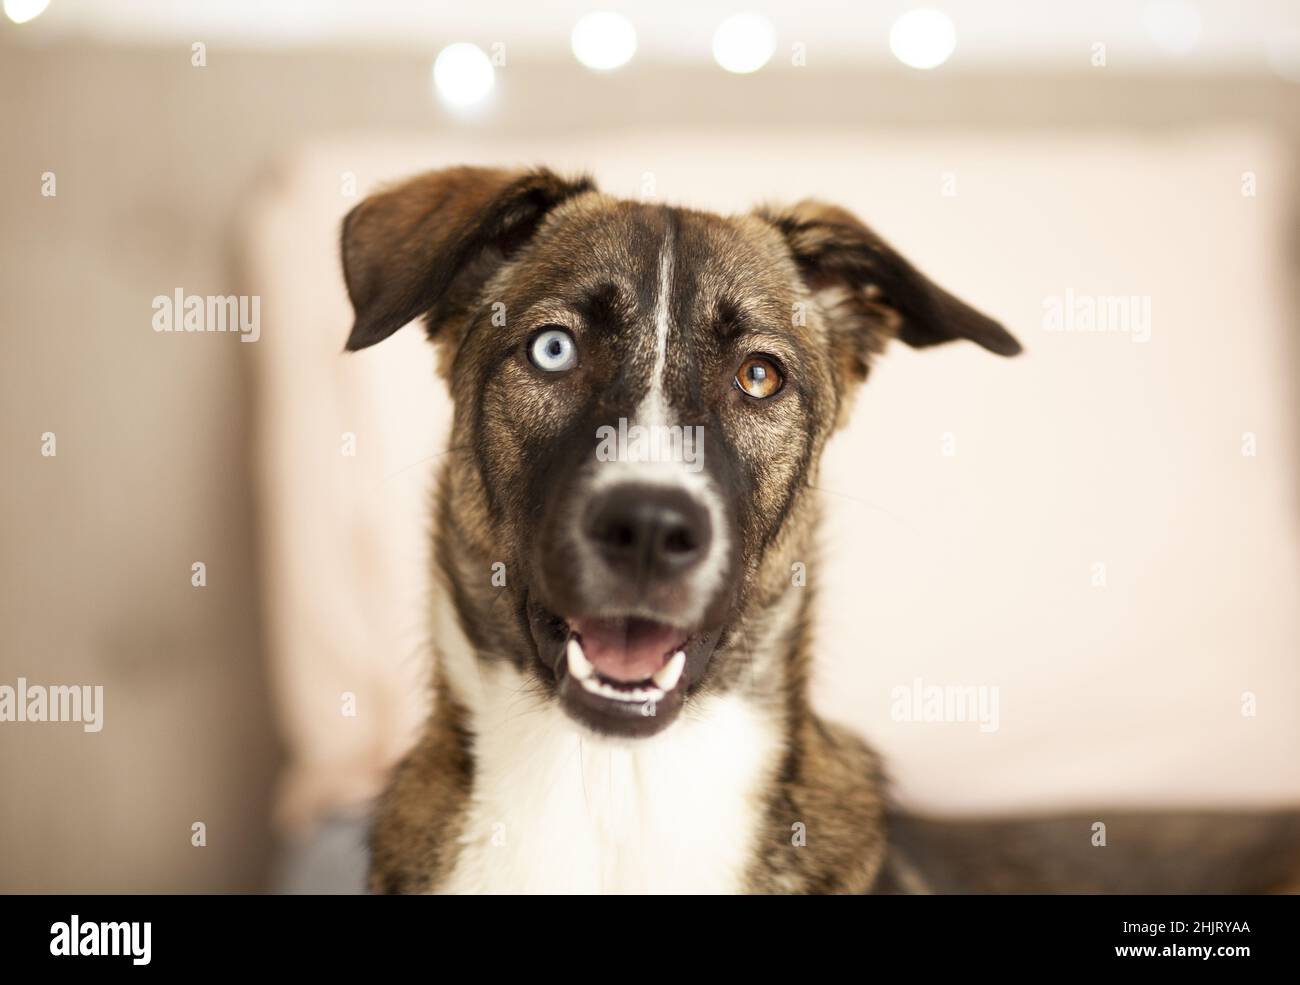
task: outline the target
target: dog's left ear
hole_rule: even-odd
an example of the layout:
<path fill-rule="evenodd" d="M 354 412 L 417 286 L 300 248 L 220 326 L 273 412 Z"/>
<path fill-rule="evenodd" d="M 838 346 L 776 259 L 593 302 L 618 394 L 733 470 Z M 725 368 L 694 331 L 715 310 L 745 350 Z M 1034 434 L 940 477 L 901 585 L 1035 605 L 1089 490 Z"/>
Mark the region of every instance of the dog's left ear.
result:
<path fill-rule="evenodd" d="M 912 347 L 925 347 L 959 339 L 968 339 L 999 355 L 1011 356 L 1021 352 L 1021 344 L 1000 325 L 934 284 L 846 209 L 808 199 L 790 208 L 761 208 L 755 213 L 782 232 L 804 279 L 813 292 L 836 291 L 833 316 L 851 320 L 850 328 L 863 334 L 855 346 L 860 375 L 865 375 L 868 354 L 881 346 L 880 332 L 890 333 Z"/>
<path fill-rule="evenodd" d="M 595 189 L 588 178 L 565 179 L 544 168 L 522 171 L 475 167 L 457 167 L 430 172 L 368 197 L 347 215 L 342 227 L 341 250 L 345 282 L 356 318 L 345 348 L 354 351 L 378 343 L 418 316 L 428 315 L 431 336 L 436 333 L 440 321 L 471 299 L 497 266 L 525 244 L 553 208 L 579 194 Z"/>

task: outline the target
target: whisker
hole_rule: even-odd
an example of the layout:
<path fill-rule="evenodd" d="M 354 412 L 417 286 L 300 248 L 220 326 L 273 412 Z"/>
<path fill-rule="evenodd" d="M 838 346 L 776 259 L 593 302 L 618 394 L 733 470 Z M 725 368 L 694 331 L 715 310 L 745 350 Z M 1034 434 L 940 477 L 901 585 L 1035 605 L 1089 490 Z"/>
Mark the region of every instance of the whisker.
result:
<path fill-rule="evenodd" d="M 836 490 L 807 483 L 806 487 L 815 491 L 828 494 L 846 499 L 885 515 L 899 523 L 918 537 L 922 536 L 920 531 L 910 522 L 884 507 L 856 496 Z"/>
<path fill-rule="evenodd" d="M 398 469 L 380 480 L 379 486 L 418 466 L 435 460 L 451 453 L 470 450 L 471 445 L 461 445 L 447 448 L 444 451 L 425 456 Z"/>

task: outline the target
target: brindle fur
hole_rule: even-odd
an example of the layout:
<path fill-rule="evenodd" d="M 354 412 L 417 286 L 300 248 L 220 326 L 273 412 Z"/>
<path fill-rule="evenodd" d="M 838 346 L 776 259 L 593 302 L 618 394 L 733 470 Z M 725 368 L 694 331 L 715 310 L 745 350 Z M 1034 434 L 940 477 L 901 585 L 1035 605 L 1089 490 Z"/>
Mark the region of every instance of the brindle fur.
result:
<path fill-rule="evenodd" d="M 675 228 L 686 297 L 718 298 L 718 332 L 739 309 L 789 330 L 803 357 L 798 405 L 790 401 L 740 434 L 742 456 L 767 471 L 751 489 L 753 509 L 745 534 L 763 547 L 748 554 L 738 586 L 738 616 L 715 656 L 709 690 L 745 686 L 783 718 L 789 746 L 766 808 L 766 835 L 756 846 L 749 887 L 758 891 L 864 891 L 870 887 L 884 851 L 882 794 L 876 759 L 861 740 L 813 716 L 807 697 L 812 591 L 790 587 L 791 563 L 812 558 L 816 503 L 810 492 L 823 443 L 843 416 L 840 408 L 889 326 L 867 319 L 866 305 L 834 336 L 802 277 L 783 229 L 765 216 L 721 217 L 618 201 L 541 173 L 525 176 L 459 170 L 427 176 L 364 204 L 347 220 L 344 237 L 345 268 L 359 318 L 349 347 L 358 349 L 426 310 L 456 406 L 451 445 L 439 484 L 436 558 L 466 637 L 483 657 L 530 665 L 532 646 L 521 601 L 482 577 L 494 560 L 505 559 L 507 570 L 531 571 L 556 560 L 529 556 L 530 540 L 520 537 L 531 504 L 515 493 L 525 483 L 517 467 L 553 436 L 569 406 L 542 418 L 535 406 L 552 397 L 518 365 L 503 364 L 501 334 L 483 330 L 492 299 L 505 299 L 508 311 L 541 303 L 575 285 L 603 283 L 613 271 L 647 274 L 661 239 Z M 473 737 L 463 730 L 464 713 L 443 683 L 425 735 L 399 768 L 375 816 L 372 888 L 382 891 L 412 891 L 436 886 L 454 862 L 451 854 L 472 782 Z M 525 252 L 510 256 L 500 239 L 510 222 L 541 228 Z M 697 359 L 725 381 L 723 346 L 706 339 L 696 349 Z M 790 592 L 798 595 L 793 618 L 775 624 L 768 616 Z M 791 851 L 792 824 L 815 832 L 801 851 Z M 807 318 L 791 320 L 796 301 L 808 306 Z M 623 312 L 628 330 L 637 331 L 637 312 Z M 792 211 L 786 221 L 812 223 L 813 217 Z M 504 221 L 503 195 L 518 212 Z M 628 294 L 645 296 L 644 283 L 635 283 Z M 632 298 L 608 299 L 609 305 L 627 305 Z M 808 261 L 822 244 L 808 243 Z"/>
<path fill-rule="evenodd" d="M 620 393 L 644 368 L 641 346 L 660 242 L 672 241 L 677 257 L 673 315 L 691 355 L 667 379 L 681 412 L 715 420 L 737 463 L 734 492 L 746 505 L 736 523 L 743 548 L 724 598 L 727 617 L 706 674 L 691 693 L 741 689 L 779 720 L 786 751 L 772 778 L 746 885 L 752 892 L 867 892 L 876 884 L 886 853 L 886 806 L 880 764 L 861 738 L 817 718 L 808 701 L 814 586 L 791 587 L 791 564 L 815 558 L 817 470 L 824 443 L 846 419 L 852 396 L 884 343 L 893 336 L 917 347 L 964 337 L 1006 356 L 1020 347 L 999 325 L 932 285 L 853 216 L 816 201 L 729 217 L 610 198 L 585 179 L 565 180 L 549 172 L 457 168 L 425 175 L 367 199 L 347 217 L 343 234 L 344 275 L 358 317 L 347 348 L 363 349 L 424 314 L 456 407 L 450 441 L 438 481 L 434 572 L 478 661 L 511 663 L 543 694 L 555 685 L 538 667 L 539 640 L 530 619 L 537 585 L 561 585 L 571 557 L 537 552 L 537 530 L 547 515 L 547 485 L 563 464 L 562 446 L 592 433 L 591 394 Z M 438 673 L 434 714 L 377 806 L 372 835 L 371 888 L 382 893 L 434 890 L 450 875 L 474 780 L 474 736 L 445 674 Z M 578 309 L 609 336 L 586 353 L 584 387 L 555 387 L 517 358 L 536 312 Z M 791 369 L 787 396 L 760 408 L 726 399 L 739 334 L 747 349 L 775 352 Z M 900 858 L 880 888 L 915 888 L 923 883 Z M 507 587 L 494 587 L 486 573 L 500 560 L 512 574 Z M 804 847 L 791 848 L 793 825 L 808 832 Z M 495 302 L 505 304 L 505 325 L 493 322 Z"/>

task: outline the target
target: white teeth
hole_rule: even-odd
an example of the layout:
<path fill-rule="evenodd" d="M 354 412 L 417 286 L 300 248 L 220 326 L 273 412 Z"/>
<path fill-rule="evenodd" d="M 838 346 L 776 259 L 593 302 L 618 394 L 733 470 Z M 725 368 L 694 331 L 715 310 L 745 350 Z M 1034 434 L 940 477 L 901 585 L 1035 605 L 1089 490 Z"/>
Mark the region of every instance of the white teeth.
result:
<path fill-rule="evenodd" d="M 655 687 L 641 687 L 631 688 L 615 686 L 601 679 L 586 656 L 577 638 L 570 636 L 566 649 L 568 673 L 589 692 L 618 701 L 633 703 L 658 702 L 680 682 L 685 663 L 685 652 L 680 650 L 652 677 Z"/>
<path fill-rule="evenodd" d="M 593 665 L 587 660 L 580 644 L 576 638 L 570 637 L 567 646 L 567 658 L 568 670 L 571 675 L 584 683 L 593 678 L 594 672 Z"/>
<path fill-rule="evenodd" d="M 631 703 L 658 702 L 664 697 L 664 692 L 657 688 L 637 688 L 627 689 L 612 686 L 593 676 L 589 678 L 580 679 L 583 687 L 589 692 L 618 701 Z"/>
<path fill-rule="evenodd" d="M 683 650 L 678 650 L 664 667 L 654 674 L 652 678 L 655 684 L 666 692 L 672 690 L 678 683 L 682 675 L 685 663 L 685 654 Z"/>

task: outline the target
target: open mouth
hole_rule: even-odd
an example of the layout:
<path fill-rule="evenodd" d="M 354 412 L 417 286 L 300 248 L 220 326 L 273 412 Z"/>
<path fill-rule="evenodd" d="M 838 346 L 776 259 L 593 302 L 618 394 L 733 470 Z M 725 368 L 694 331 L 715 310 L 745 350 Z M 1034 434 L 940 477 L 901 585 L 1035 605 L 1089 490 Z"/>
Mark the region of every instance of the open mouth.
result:
<path fill-rule="evenodd" d="M 681 707 L 686 687 L 687 649 L 690 639 L 686 629 L 639 617 L 575 618 L 567 620 L 568 633 L 560 678 L 561 696 L 572 713 L 597 731 L 633 735 L 651 734 L 666 725 Z"/>
<path fill-rule="evenodd" d="M 570 620 L 571 634 L 566 647 L 567 671 L 588 692 L 614 701 L 635 702 L 660 701 L 680 683 L 685 665 L 686 635 L 676 627 L 639 618 Z"/>

